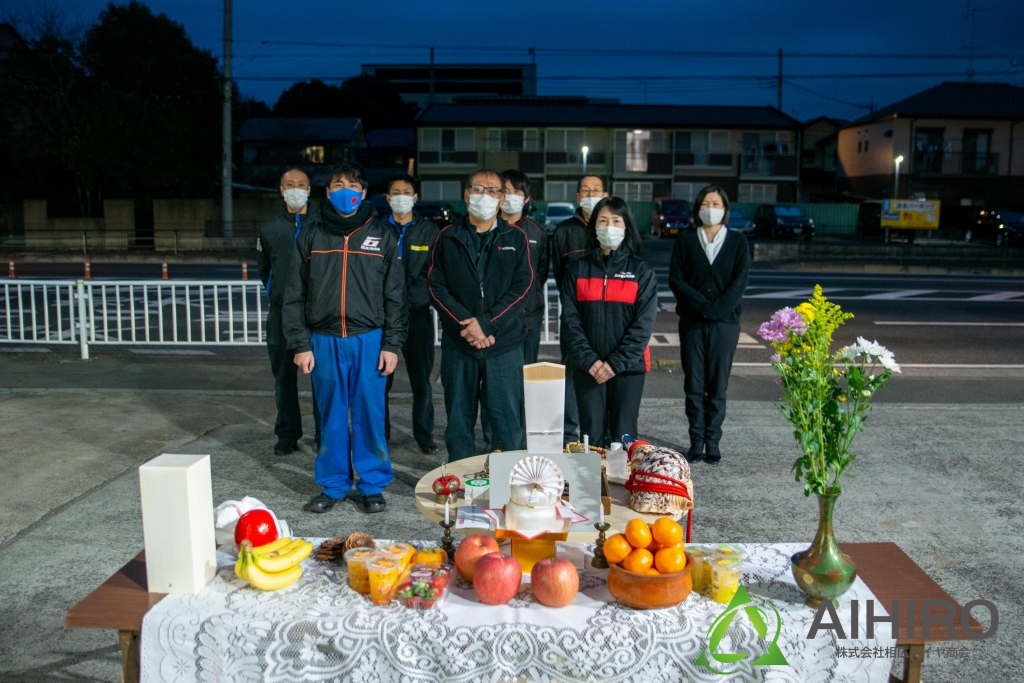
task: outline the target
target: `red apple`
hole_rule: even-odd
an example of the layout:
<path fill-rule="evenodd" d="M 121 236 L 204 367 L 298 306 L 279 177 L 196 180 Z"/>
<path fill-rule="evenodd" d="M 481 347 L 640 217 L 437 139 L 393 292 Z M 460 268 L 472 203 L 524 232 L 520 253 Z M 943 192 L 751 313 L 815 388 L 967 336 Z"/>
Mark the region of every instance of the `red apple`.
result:
<path fill-rule="evenodd" d="M 275 519 L 267 509 L 255 509 L 242 514 L 236 524 L 234 536 L 236 544 L 240 546 L 242 541 L 248 539 L 255 548 L 277 540 L 278 534 Z"/>
<path fill-rule="evenodd" d="M 546 606 L 559 608 L 570 604 L 579 591 L 579 579 L 577 570 L 571 561 L 565 558 L 556 557 L 542 560 L 534 565 L 531 571 L 531 583 L 534 594 L 539 602 Z"/>
<path fill-rule="evenodd" d="M 479 559 L 487 554 L 500 552 L 497 541 L 491 537 L 477 534 L 469 536 L 461 542 L 456 551 L 454 561 L 459 574 L 462 579 L 470 583 L 474 582 L 474 573 Z"/>
<path fill-rule="evenodd" d="M 477 561 L 473 585 L 476 593 L 482 604 L 497 605 L 505 604 L 515 596 L 519 588 L 522 576 L 522 570 L 518 560 L 506 554 L 498 552 L 486 554 Z"/>

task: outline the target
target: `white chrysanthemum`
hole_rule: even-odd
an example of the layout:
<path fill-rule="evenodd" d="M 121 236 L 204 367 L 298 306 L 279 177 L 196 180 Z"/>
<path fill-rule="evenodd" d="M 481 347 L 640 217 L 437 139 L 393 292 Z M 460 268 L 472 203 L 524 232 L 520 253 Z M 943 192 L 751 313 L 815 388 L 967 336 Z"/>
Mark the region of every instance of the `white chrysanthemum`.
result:
<path fill-rule="evenodd" d="M 887 352 L 885 355 L 879 356 L 879 360 L 885 369 L 894 373 L 901 373 L 901 369 L 898 363 L 895 361 L 894 356 L 891 352 Z"/>
<path fill-rule="evenodd" d="M 836 354 L 836 361 L 849 363 L 854 362 L 857 357 L 861 354 L 861 347 L 857 344 L 851 344 L 840 349 Z"/>
<path fill-rule="evenodd" d="M 858 337 L 857 342 L 863 352 L 871 356 L 881 356 L 889 352 L 887 349 L 876 341 L 872 341 L 870 342 L 863 337 Z"/>

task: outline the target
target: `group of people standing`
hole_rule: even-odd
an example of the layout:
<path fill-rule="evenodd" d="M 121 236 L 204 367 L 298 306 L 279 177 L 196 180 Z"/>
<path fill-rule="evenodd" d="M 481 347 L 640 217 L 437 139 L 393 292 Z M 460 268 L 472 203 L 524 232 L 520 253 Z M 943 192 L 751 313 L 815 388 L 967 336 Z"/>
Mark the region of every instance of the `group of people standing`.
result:
<path fill-rule="evenodd" d="M 565 441 L 587 434 L 596 446 L 639 432 L 637 422 L 659 302 L 657 274 L 640 256 L 641 237 L 628 203 L 607 193 L 599 176 L 583 176 L 577 186 L 578 211 L 551 234 L 530 218 L 530 179 L 520 171 L 476 170 L 466 179 L 462 193 L 469 214 L 442 228 L 416 214 L 416 180 L 399 174 L 387 182 L 388 216 L 380 216 L 366 199 L 367 183 L 361 166 L 344 162 L 330 171 L 325 202 L 319 210 L 309 210 L 309 180 L 296 168 L 283 174 L 280 189 L 287 210 L 263 224 L 257 246 L 260 271 L 270 302 L 266 335 L 277 392 L 276 455 L 293 452 L 302 434 L 296 383 L 298 369 L 312 376 L 316 451 L 315 478 L 324 491 L 307 505 L 308 511 L 327 512 L 356 486 L 360 507 L 369 514 L 387 508 L 381 491 L 391 482 L 389 393 L 401 351 L 412 388 L 413 435 L 423 454 L 435 454 L 432 379 L 435 356 L 433 307 L 442 327 L 440 376 L 447 416 L 444 438 L 449 461 L 477 455 L 475 428 L 479 413 L 486 451 L 523 449 L 523 366 L 537 361 L 545 308 L 545 283 L 551 268 L 561 296 L 560 351 L 566 368 Z M 679 236 L 672 255 L 669 284 L 676 297 L 691 445 L 686 458 L 717 462 L 729 372 L 739 332 L 740 303 L 746 284 L 749 257 L 744 236 L 727 230 L 728 198 L 720 188 L 708 187 L 695 200 L 697 228 Z"/>

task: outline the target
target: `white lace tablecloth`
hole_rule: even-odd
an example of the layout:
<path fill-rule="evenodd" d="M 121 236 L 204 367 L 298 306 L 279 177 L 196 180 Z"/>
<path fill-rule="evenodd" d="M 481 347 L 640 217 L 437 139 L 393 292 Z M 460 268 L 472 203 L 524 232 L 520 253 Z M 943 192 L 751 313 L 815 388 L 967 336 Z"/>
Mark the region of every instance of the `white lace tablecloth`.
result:
<path fill-rule="evenodd" d="M 807 547 L 802 544 L 747 544 L 742 580 L 754 604 L 773 614 L 768 603 L 782 616 L 779 645 L 790 666 L 746 667 L 739 673 L 724 677 L 695 664 L 708 642 L 708 628 L 725 607 L 695 593 L 680 605 L 662 610 L 636 611 L 614 601 L 605 584 L 606 572 L 588 568 L 593 545 L 566 544 L 559 554 L 586 554 L 587 570 L 580 573 L 580 593 L 569 607 L 554 610 L 538 603 L 525 583 L 510 604 L 496 607 L 479 604 L 471 587 L 457 578 L 447 599 L 432 611 L 413 611 L 397 604 L 377 607 L 348 587 L 346 568 L 307 559 L 301 580 L 280 592 L 258 592 L 233 575 L 233 559 L 218 553 L 219 574 L 199 595 L 168 595 L 149 611 L 143 622 L 141 649 L 142 680 L 146 682 L 266 681 L 271 682 L 332 681 L 402 682 L 411 681 L 627 681 L 639 683 L 684 681 L 760 681 L 806 683 L 833 681 L 888 681 L 890 658 L 850 658 L 837 655 L 837 648 L 891 648 L 895 645 L 883 623 L 875 638 L 837 641 L 833 631 L 822 631 L 812 640 L 806 638 L 815 612 L 805 606 L 790 572 L 789 555 Z M 766 646 L 747 619 L 736 617 L 717 651 L 763 653 Z M 838 612 L 849 636 L 850 600 L 874 598 L 860 578 L 841 600 Z M 860 634 L 866 633 L 862 607 Z M 770 639 L 775 625 L 768 623 Z"/>

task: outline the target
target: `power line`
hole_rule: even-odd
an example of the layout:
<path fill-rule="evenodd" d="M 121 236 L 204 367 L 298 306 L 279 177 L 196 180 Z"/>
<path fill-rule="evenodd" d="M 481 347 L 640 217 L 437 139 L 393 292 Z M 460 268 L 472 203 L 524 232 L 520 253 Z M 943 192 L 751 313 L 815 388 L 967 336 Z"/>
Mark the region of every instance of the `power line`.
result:
<path fill-rule="evenodd" d="M 536 81 L 599 81 L 603 82 L 616 81 L 648 81 L 665 82 L 688 81 L 775 81 L 778 74 L 762 74 L 742 75 L 723 74 L 719 75 L 639 75 L 617 76 L 573 75 L 537 76 Z M 963 76 L 963 71 L 949 72 L 877 73 L 793 74 L 788 74 L 785 80 L 789 82 L 795 79 L 809 80 L 932 78 Z M 309 80 L 332 81 L 343 81 L 360 74 L 343 76 L 315 75 L 295 76 L 235 76 L 235 80 L 244 81 L 304 81 Z M 520 83 L 521 79 L 480 78 L 482 79 L 460 79 L 452 81 L 461 85 L 482 84 Z M 1013 75 L 1003 71 L 989 71 L 987 72 L 975 72 L 975 75 Z M 387 79 L 393 83 L 400 86 L 406 79 Z M 446 82 L 445 78 L 438 78 L 442 82 Z"/>

